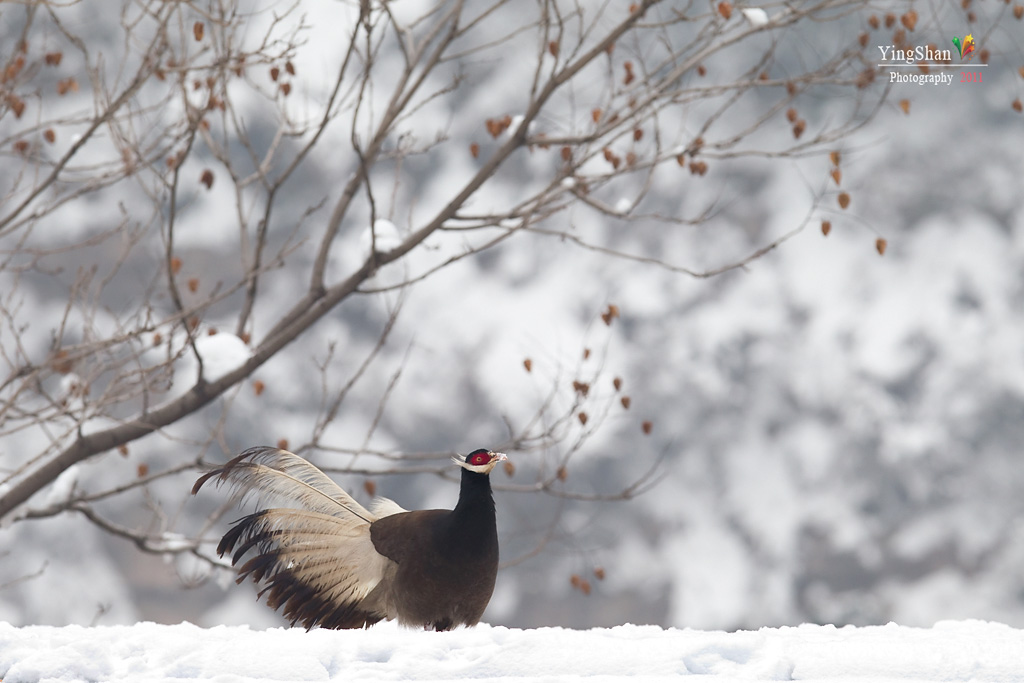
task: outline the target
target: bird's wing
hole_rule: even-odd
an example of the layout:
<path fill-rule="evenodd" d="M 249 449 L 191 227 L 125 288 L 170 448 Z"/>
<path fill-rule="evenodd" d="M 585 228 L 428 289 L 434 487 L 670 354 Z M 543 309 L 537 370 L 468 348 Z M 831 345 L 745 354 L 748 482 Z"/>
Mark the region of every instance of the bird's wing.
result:
<path fill-rule="evenodd" d="M 376 518 L 321 471 L 300 457 L 286 450 L 270 447 L 255 447 L 246 450 L 223 466 L 206 473 L 197 480 L 192 490 L 194 495 L 206 481 L 216 477 L 216 484 L 227 483 L 233 487 L 233 496 L 240 500 L 252 495 L 258 497 L 261 505 L 272 502 L 278 505 L 299 506 L 307 510 L 329 515 L 354 517 L 368 524 Z"/>
<path fill-rule="evenodd" d="M 267 605 L 281 612 L 293 624 L 300 623 L 307 628 L 318 626 L 329 628 L 360 628 L 394 616 L 378 596 L 387 595 L 395 564 L 377 552 L 371 540 L 368 522 L 304 509 L 270 508 L 243 518 L 224 536 L 217 550 L 220 554 L 233 553 L 232 564 L 237 565 L 251 550 L 255 553 L 238 568 L 240 582 L 249 577 L 263 585 L 260 595 L 267 594 Z M 374 597 L 366 599 L 375 590 Z"/>
<path fill-rule="evenodd" d="M 430 533 L 451 511 L 447 510 L 417 510 L 408 512 L 397 513 L 382 517 L 370 525 L 370 538 L 377 553 L 399 564 L 409 557 L 420 556 L 431 542 Z"/>

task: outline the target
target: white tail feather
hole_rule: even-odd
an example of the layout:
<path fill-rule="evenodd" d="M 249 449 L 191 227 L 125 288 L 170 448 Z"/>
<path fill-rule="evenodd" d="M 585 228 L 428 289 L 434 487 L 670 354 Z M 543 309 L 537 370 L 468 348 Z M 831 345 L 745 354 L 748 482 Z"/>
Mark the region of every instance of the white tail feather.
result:
<path fill-rule="evenodd" d="M 407 511 L 394 501 L 384 497 L 377 497 L 370 506 L 370 512 L 374 519 L 378 519 L 392 515 L 407 512 Z"/>
<path fill-rule="evenodd" d="M 279 533 L 274 534 L 277 561 L 276 571 L 286 571 L 304 584 L 316 588 L 324 599 L 339 602 L 356 602 L 363 599 L 383 578 L 386 567 L 391 561 L 377 553 L 372 544 L 366 523 L 351 525 L 336 517 L 303 510 L 274 509 L 267 511 L 266 520 L 269 529 Z"/>
<path fill-rule="evenodd" d="M 251 496 L 257 498 L 259 508 L 269 504 L 300 507 L 304 509 L 328 515 L 352 515 L 366 523 L 374 521 L 375 517 L 321 471 L 298 456 L 285 450 L 271 447 L 255 447 L 247 450 L 223 467 L 210 473 L 199 480 L 193 491 L 197 490 L 209 478 L 216 477 L 218 484 L 226 482 L 232 487 L 232 496 L 240 503 Z"/>

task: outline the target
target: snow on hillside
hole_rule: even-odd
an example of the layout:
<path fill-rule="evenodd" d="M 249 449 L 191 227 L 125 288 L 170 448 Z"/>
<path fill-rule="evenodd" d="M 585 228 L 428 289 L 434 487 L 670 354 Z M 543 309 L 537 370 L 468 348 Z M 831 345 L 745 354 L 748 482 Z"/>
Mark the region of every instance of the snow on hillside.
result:
<path fill-rule="evenodd" d="M 456 680 L 549 681 L 642 679 L 646 681 L 669 680 L 688 674 L 688 680 L 820 680 L 889 681 L 893 680 L 1024 681 L 1024 632 L 989 621 L 939 622 L 930 630 L 890 625 L 857 628 L 808 625 L 734 632 L 685 630 L 631 625 L 585 631 L 551 628 L 523 630 L 486 625 L 444 633 L 422 632 L 384 623 L 364 632 L 290 629 L 249 630 L 246 626 L 205 629 L 187 623 L 171 626 L 150 623 L 107 627 L 16 627 L 0 622 L 0 675 L 4 683 L 91 680 L 115 681 L 216 679 L 220 681 L 374 681 L 391 680 L 446 681 Z"/>

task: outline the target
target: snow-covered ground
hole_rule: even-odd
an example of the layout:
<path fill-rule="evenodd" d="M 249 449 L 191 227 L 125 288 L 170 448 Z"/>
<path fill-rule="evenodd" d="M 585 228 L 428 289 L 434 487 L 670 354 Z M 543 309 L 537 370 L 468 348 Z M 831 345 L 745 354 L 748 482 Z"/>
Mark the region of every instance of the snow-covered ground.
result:
<path fill-rule="evenodd" d="M 522 630 L 486 625 L 444 633 L 424 632 L 383 624 L 366 631 L 279 629 L 257 631 L 242 627 L 201 628 L 187 623 L 172 626 L 149 623 L 107 627 L 16 627 L 0 622 L 0 675 L 4 683 L 47 681 L 126 681 L 215 679 L 219 681 L 377 681 L 392 680 L 445 681 L 460 680 L 551 681 L 640 679 L 651 682 L 688 676 L 687 680 L 835 680 L 1024 681 L 1024 632 L 996 623 L 977 621 L 949 622 L 922 629 L 891 625 L 855 628 L 808 625 L 735 632 L 705 631 L 629 625 L 585 631 L 556 628 Z"/>

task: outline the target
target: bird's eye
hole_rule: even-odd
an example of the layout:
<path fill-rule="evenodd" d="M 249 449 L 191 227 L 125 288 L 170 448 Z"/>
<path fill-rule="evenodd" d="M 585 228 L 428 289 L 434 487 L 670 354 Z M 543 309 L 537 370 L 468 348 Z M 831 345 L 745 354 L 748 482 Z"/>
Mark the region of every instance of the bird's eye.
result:
<path fill-rule="evenodd" d="M 469 464 L 476 466 L 484 465 L 490 462 L 490 454 L 486 451 L 480 450 L 469 455 Z"/>

